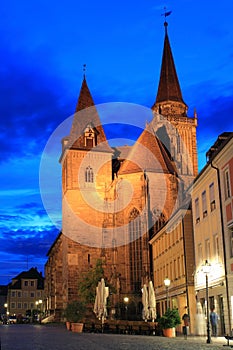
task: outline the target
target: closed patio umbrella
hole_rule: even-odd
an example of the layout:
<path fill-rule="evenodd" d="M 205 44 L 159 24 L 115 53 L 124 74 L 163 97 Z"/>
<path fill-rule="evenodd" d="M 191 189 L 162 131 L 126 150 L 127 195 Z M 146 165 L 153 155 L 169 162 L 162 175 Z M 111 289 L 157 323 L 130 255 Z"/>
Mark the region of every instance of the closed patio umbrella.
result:
<path fill-rule="evenodd" d="M 96 288 L 96 295 L 94 307 L 94 313 L 96 314 L 97 318 L 101 320 L 102 326 L 102 331 L 103 329 L 104 320 L 105 320 L 107 316 L 107 299 L 109 295 L 109 288 L 105 286 L 105 283 L 104 278 L 101 278 L 101 280 Z"/>
<path fill-rule="evenodd" d="M 156 301 L 154 288 L 153 283 L 151 280 L 149 283 L 148 291 L 148 295 L 149 311 L 149 318 L 153 320 L 152 321 L 153 323 L 156 318 Z"/>
<path fill-rule="evenodd" d="M 149 317 L 149 311 L 148 306 L 149 308 L 148 299 L 148 292 L 147 287 L 144 283 L 142 291 L 142 305 L 143 303 L 142 318 L 146 321 L 147 321 Z"/>

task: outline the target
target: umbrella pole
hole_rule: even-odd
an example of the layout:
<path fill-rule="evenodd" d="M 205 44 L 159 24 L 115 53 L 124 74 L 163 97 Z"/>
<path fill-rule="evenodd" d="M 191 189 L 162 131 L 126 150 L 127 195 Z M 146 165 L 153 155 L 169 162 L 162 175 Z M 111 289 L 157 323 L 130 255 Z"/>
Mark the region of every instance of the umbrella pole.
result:
<path fill-rule="evenodd" d="M 101 326 L 102 330 L 102 334 L 104 330 L 104 316 L 102 316 L 102 320 L 101 324 L 102 322 L 102 328 Z"/>

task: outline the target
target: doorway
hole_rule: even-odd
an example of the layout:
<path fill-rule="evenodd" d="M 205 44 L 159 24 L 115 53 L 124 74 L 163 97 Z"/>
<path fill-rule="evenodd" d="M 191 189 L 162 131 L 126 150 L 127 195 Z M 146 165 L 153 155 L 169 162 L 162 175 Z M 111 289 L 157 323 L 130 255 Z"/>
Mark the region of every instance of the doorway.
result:
<path fill-rule="evenodd" d="M 223 297 L 222 295 L 218 295 L 219 312 L 220 330 L 219 328 L 220 334 L 221 335 L 225 335 L 225 325 L 224 314 L 224 310 Z"/>

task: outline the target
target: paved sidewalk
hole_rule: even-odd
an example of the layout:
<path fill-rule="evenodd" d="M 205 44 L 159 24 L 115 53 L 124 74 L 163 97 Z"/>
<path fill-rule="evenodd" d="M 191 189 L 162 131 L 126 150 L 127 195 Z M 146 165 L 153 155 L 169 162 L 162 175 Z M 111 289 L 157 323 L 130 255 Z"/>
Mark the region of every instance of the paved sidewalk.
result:
<path fill-rule="evenodd" d="M 218 338 L 213 338 L 213 344 L 206 344 L 206 338 L 200 337 L 194 337 L 190 336 L 186 341 L 183 337 L 169 338 L 153 336 L 119 335 L 110 334 L 76 333 L 66 331 L 65 326 L 39 325 L 0 325 L 1 350 L 93 350 L 127 350 L 131 349 L 136 350 L 188 350 L 205 350 L 230 349 L 230 347 L 222 347 L 228 343 L 224 337 Z"/>

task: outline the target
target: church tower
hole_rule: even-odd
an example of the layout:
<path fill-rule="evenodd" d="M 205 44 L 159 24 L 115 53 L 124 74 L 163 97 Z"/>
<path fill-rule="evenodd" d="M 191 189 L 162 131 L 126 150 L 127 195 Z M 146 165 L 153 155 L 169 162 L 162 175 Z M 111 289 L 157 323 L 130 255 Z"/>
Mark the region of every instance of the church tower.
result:
<path fill-rule="evenodd" d="M 70 133 L 62 141 L 62 153 L 60 159 L 62 170 L 62 231 L 50 249 L 46 266 L 47 300 L 53 313 L 61 313 L 67 302 L 77 299 L 77 287 L 84 274 L 96 265 L 97 260 L 102 259 L 105 279 L 115 287 L 116 293 L 110 296 L 111 308 L 117 310 L 123 305 L 124 296 L 130 297 L 133 317 L 141 317 L 141 289 L 144 284 L 148 284 L 152 274 L 149 241 L 168 220 L 180 204 L 180 184 L 187 186 L 191 183 L 197 173 L 196 133 L 197 119 L 187 117 L 187 106 L 183 100 L 167 32 L 167 24 L 165 21 L 165 36 L 160 78 L 156 100 L 152 108 L 153 118 L 143 131 L 133 146 L 122 146 L 111 148 L 106 138 L 99 115 L 84 75 Z M 116 159 L 115 151 L 119 152 L 119 159 Z"/>
<path fill-rule="evenodd" d="M 152 124 L 157 135 L 165 145 L 171 157 L 176 164 L 177 171 L 183 180 L 186 188 L 191 183 L 198 172 L 197 157 L 196 134 L 197 121 L 196 112 L 193 118 L 187 117 L 187 112 L 188 108 L 183 99 L 181 90 L 176 70 L 171 48 L 168 35 L 168 23 L 165 21 L 164 25 L 165 29 L 165 35 L 159 83 L 156 99 L 152 109 L 154 116 Z M 164 127 L 164 120 L 165 121 L 166 131 Z M 162 121 L 161 120 L 161 115 L 163 116 Z"/>

